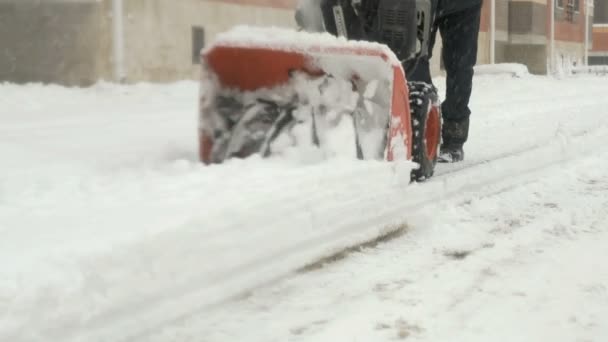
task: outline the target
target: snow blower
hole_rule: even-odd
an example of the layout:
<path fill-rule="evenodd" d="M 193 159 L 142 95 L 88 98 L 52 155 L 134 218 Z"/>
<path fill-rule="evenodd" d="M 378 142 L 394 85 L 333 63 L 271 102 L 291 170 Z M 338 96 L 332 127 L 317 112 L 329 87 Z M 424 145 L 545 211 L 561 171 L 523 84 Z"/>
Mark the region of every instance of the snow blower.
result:
<path fill-rule="evenodd" d="M 275 155 L 319 151 L 325 156 L 342 156 L 368 160 L 408 160 L 420 165 L 412 171 L 412 179 L 419 181 L 431 177 L 436 163 L 440 141 L 441 121 L 437 91 L 431 84 L 407 82 L 406 75 L 416 64 L 417 60 L 427 54 L 431 17 L 431 0 L 306 0 L 296 13 L 296 20 L 302 29 L 298 31 L 288 29 L 239 26 L 219 35 L 214 43 L 201 53 L 202 68 L 199 128 L 199 155 L 204 164 L 220 163 L 230 158 L 245 158 L 256 154 L 265 158 Z"/>

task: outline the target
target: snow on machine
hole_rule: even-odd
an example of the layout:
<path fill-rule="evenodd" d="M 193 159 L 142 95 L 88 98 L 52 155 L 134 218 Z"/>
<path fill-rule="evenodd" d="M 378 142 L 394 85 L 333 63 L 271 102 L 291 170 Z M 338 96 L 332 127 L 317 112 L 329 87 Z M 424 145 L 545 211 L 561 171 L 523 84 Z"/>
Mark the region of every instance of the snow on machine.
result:
<path fill-rule="evenodd" d="M 199 128 L 199 155 L 204 164 L 220 163 L 230 158 L 245 158 L 256 154 L 265 157 L 315 151 L 327 156 L 339 156 L 370 160 L 408 160 L 420 165 L 412 171 L 412 179 L 419 181 L 432 176 L 437 159 L 441 134 L 441 118 L 437 93 L 433 85 L 407 81 L 406 75 L 427 52 L 431 19 L 431 0 L 306 0 L 297 10 L 296 19 L 303 30 L 239 26 L 219 35 L 214 43 L 202 52 L 202 68 Z"/>

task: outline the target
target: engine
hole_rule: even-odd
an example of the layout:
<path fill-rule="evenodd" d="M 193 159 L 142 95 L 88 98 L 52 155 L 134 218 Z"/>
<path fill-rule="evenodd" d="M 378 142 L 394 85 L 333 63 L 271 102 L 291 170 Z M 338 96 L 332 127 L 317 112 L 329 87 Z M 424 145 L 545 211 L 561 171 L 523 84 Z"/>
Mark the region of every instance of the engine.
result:
<path fill-rule="evenodd" d="M 344 37 L 351 40 L 361 40 L 377 42 L 387 45 L 397 56 L 403 64 L 405 71 L 412 70 L 419 58 L 428 55 L 428 44 L 432 20 L 432 5 L 431 0 L 302 0 L 296 14 L 296 20 L 300 26 L 309 31 L 326 31 L 334 35 Z"/>

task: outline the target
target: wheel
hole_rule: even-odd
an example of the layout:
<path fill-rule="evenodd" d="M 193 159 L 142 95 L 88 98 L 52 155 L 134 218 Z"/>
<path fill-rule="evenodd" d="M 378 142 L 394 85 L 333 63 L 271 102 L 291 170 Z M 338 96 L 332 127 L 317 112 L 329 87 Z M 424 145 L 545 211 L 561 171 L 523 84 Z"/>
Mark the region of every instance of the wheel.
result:
<path fill-rule="evenodd" d="M 423 181 L 432 177 L 437 160 L 441 138 L 441 115 L 438 103 L 438 98 L 437 91 L 435 87 L 426 83 L 420 82 L 409 82 L 410 105 L 413 137 L 412 142 L 412 160 L 420 166 L 413 170 L 411 175 L 412 181 Z"/>

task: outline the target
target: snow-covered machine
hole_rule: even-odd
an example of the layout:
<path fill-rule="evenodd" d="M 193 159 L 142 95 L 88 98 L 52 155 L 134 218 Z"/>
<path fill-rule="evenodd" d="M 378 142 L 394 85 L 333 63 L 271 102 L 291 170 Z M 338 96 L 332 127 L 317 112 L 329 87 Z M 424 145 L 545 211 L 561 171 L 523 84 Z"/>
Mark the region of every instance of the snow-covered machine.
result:
<path fill-rule="evenodd" d="M 199 158 L 206 163 L 220 163 L 229 158 L 244 158 L 256 154 L 265 157 L 277 155 L 314 152 L 322 155 L 393 161 L 398 160 L 412 160 L 420 166 L 412 171 L 412 180 L 423 180 L 432 176 L 440 144 L 441 118 L 436 90 L 432 85 L 406 81 L 406 74 L 427 51 L 431 17 L 431 0 L 302 0 L 295 16 L 302 30 L 240 26 L 219 35 L 213 44 L 202 52 L 202 68 L 199 128 Z"/>

